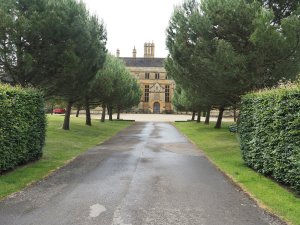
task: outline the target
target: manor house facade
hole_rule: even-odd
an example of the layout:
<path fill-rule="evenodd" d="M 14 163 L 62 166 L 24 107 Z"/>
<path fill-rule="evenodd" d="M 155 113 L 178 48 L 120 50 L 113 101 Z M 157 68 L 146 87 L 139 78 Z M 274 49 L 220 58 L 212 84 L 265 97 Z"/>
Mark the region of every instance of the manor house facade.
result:
<path fill-rule="evenodd" d="M 166 72 L 164 68 L 164 58 L 155 58 L 155 43 L 144 43 L 144 57 L 136 57 L 137 52 L 134 46 L 132 57 L 120 57 L 120 49 L 117 50 L 117 56 L 125 62 L 126 66 L 131 72 L 132 76 L 136 77 L 140 85 L 143 94 L 137 110 L 144 113 L 172 113 L 174 109 L 172 103 L 172 98 L 174 93 L 175 85 L 174 80 L 168 78 Z"/>

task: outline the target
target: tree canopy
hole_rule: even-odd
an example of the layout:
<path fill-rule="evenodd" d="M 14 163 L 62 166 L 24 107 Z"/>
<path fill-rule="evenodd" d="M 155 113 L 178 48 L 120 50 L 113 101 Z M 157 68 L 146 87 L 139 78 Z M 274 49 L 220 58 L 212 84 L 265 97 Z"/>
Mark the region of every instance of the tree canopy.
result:
<path fill-rule="evenodd" d="M 50 0 L 0 0 L 1 7 L 0 14 L 3 21 L 0 26 L 0 69 L 4 74 L 12 79 L 12 83 L 20 85 L 24 87 L 31 86 L 41 89 L 46 96 L 53 96 L 61 98 L 68 102 L 67 111 L 63 128 L 69 130 L 69 115 L 72 104 L 81 98 L 86 91 L 97 72 L 103 65 L 106 53 L 106 32 L 104 24 L 97 17 L 90 14 L 83 3 L 75 0 L 66 0 L 62 1 Z"/>
<path fill-rule="evenodd" d="M 282 19 L 289 16 L 295 12 L 299 6 L 300 2 L 300 0 L 259 0 L 265 8 L 270 9 L 272 10 L 274 14 L 274 19 L 272 20 L 276 23 L 280 23 Z"/>
<path fill-rule="evenodd" d="M 282 79 L 294 80 L 299 71 L 300 56 L 299 52 L 300 22 L 297 11 L 282 19 L 279 24 L 272 22 L 275 18 L 273 11 L 263 6 L 258 2 L 254 1 L 236 0 L 221 1 L 215 0 L 204 0 L 200 2 L 196 0 L 190 0 L 175 8 L 167 32 L 167 39 L 166 43 L 170 53 L 166 63 L 166 70 L 184 90 L 194 90 L 190 97 L 203 99 L 207 106 L 213 106 L 222 109 L 229 106 L 235 106 L 239 101 L 241 95 L 251 90 L 274 86 Z"/>
<path fill-rule="evenodd" d="M 141 91 L 136 79 L 131 75 L 129 70 L 126 67 L 123 61 L 118 58 L 108 54 L 105 62 L 103 68 L 98 71 L 96 77 L 92 83 L 92 95 L 95 99 L 97 101 L 102 104 L 104 109 L 107 105 L 112 113 L 112 108 L 119 110 L 130 108 L 138 104 L 140 100 L 141 95 Z"/>

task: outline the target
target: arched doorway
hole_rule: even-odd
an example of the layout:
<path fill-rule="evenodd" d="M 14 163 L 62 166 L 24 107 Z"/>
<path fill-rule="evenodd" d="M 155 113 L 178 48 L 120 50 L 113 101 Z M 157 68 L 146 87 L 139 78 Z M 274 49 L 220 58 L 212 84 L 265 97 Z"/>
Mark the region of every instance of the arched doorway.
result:
<path fill-rule="evenodd" d="M 160 113 L 160 103 L 159 102 L 155 102 L 153 106 L 153 113 L 158 114 Z"/>

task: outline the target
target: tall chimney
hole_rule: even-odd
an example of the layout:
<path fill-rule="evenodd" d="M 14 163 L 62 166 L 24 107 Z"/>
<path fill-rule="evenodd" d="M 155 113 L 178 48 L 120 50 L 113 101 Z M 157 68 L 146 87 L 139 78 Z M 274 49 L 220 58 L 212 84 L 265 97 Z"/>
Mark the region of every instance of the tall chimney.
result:
<path fill-rule="evenodd" d="M 151 43 L 149 41 L 148 46 L 148 58 L 151 58 L 151 53 L 152 55 L 151 50 Z"/>
<path fill-rule="evenodd" d="M 144 43 L 144 58 L 147 58 L 147 43 Z"/>
<path fill-rule="evenodd" d="M 146 58 L 150 57 L 149 56 L 149 43 L 146 43 Z"/>
<path fill-rule="evenodd" d="M 137 52 L 135 47 L 134 45 L 133 54 L 133 58 L 137 58 L 136 57 Z"/>
<path fill-rule="evenodd" d="M 120 51 L 121 50 L 117 49 L 116 54 L 116 55 L 119 59 L 120 55 Z"/>
<path fill-rule="evenodd" d="M 151 57 L 154 58 L 155 56 L 155 45 L 152 41 L 151 48 Z"/>
<path fill-rule="evenodd" d="M 155 46 L 153 42 L 152 43 L 148 42 L 149 43 L 145 43 L 144 46 L 144 57 L 147 58 L 154 58 L 154 55 L 155 51 L 154 53 L 155 49 Z"/>

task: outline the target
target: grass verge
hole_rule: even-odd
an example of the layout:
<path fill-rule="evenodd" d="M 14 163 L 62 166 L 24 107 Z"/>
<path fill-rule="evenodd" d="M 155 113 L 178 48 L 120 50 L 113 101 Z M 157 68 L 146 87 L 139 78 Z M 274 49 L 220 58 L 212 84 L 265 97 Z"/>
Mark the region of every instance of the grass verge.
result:
<path fill-rule="evenodd" d="M 278 216 L 290 224 L 296 225 L 300 225 L 300 200 L 297 196 L 270 179 L 254 171 L 246 166 L 242 158 L 238 142 L 235 135 L 228 131 L 228 124 L 224 124 L 222 129 L 214 129 L 212 124 L 208 126 L 203 124 L 192 123 L 175 123 L 175 126 L 200 148 L 213 163 L 222 171 L 226 174 L 245 191 L 257 201 L 259 205 L 274 214 Z"/>
<path fill-rule="evenodd" d="M 119 131 L 129 126 L 133 122 L 117 121 L 101 123 L 98 121 L 93 121 L 93 126 L 90 127 L 85 125 L 85 119 L 73 117 L 71 119 L 71 131 L 65 131 L 61 129 L 63 121 L 63 116 L 48 116 L 48 122 L 46 143 L 43 156 L 40 160 L 18 168 L 1 176 L 0 177 L 0 199 L 1 199 L 15 192 L 19 191 L 28 185 L 41 179 L 53 171 L 64 165 L 71 160 L 88 149 L 96 145 L 101 143 L 115 134 Z"/>

